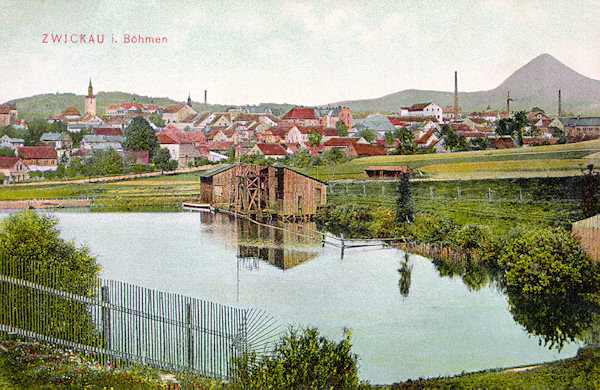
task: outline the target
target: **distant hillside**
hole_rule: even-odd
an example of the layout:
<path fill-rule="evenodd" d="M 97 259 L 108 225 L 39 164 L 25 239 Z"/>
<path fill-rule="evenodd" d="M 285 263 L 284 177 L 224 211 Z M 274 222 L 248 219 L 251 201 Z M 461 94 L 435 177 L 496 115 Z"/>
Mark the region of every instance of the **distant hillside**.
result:
<path fill-rule="evenodd" d="M 489 105 L 496 111 L 505 111 L 507 90 L 512 95 L 511 110 L 524 110 L 538 106 L 550 114 L 556 114 L 558 105 L 558 90 L 562 90 L 562 100 L 563 112 L 586 115 L 600 115 L 600 81 L 586 77 L 576 72 L 548 54 L 542 54 L 531 61 L 516 71 L 497 87 L 489 91 L 469 92 L 459 92 L 459 106 L 465 112 L 482 111 Z M 375 99 L 356 100 L 331 103 L 331 105 L 341 105 L 349 107 L 354 111 L 374 111 L 379 110 L 397 112 L 400 107 L 422 102 L 434 102 L 442 107 L 453 106 L 454 102 L 454 92 L 430 91 L 411 89 L 398 92 Z"/>
<path fill-rule="evenodd" d="M 5 103 L 14 104 L 19 111 L 19 117 L 27 121 L 38 118 L 46 119 L 53 115 L 59 115 L 68 107 L 73 106 L 77 108 L 80 113 L 84 114 L 84 105 L 85 95 L 78 95 L 71 93 L 62 93 L 58 94 L 42 94 L 24 98 L 15 99 Z M 96 97 L 97 113 L 103 116 L 106 112 L 106 108 L 110 105 L 116 105 L 128 102 L 136 102 L 144 104 L 155 104 L 163 107 L 176 104 L 182 104 L 186 102 L 176 101 L 166 97 L 151 97 L 122 92 L 97 92 Z M 262 109 L 271 108 L 274 114 L 279 116 L 284 114 L 294 106 L 290 104 L 284 104 L 264 103 L 257 106 L 248 106 L 257 110 Z M 212 105 L 208 104 L 207 110 L 213 112 L 222 112 L 233 106 L 221 105 Z M 197 111 L 202 113 L 205 109 L 203 103 L 192 101 L 192 107 Z"/>

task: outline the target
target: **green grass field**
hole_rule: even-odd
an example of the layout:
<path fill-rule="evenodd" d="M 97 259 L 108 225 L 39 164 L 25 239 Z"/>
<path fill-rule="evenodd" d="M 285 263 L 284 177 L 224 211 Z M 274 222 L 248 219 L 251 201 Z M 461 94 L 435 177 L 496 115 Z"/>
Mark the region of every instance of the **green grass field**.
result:
<path fill-rule="evenodd" d="M 558 226 L 569 227 L 572 222 L 584 218 L 580 208 L 580 199 L 579 178 L 575 176 L 560 178 L 536 178 L 439 181 L 411 181 L 411 188 L 414 210 L 418 213 L 430 213 L 446 217 L 458 223 L 486 226 L 496 232 L 503 232 L 520 224 L 526 224 L 540 226 Z M 330 185 L 328 189 L 328 203 L 357 203 L 375 207 L 381 205 L 395 208 L 397 183 L 390 181 L 369 181 L 367 182 L 340 182 Z"/>

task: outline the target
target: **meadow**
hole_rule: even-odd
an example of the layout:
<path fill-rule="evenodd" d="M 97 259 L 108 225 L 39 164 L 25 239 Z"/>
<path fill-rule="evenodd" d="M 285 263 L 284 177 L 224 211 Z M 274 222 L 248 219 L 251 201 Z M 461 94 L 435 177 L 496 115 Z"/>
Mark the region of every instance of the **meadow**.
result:
<path fill-rule="evenodd" d="M 578 174 L 590 163 L 600 167 L 600 140 L 572 144 L 541 146 L 513 149 L 458 152 L 415 155 L 393 155 L 368 157 L 356 159 L 346 163 L 328 166 L 321 166 L 301 169 L 304 173 L 324 181 L 339 180 L 363 180 L 368 178 L 364 170 L 368 166 L 374 165 L 383 166 L 407 166 L 412 169 L 419 172 L 419 177 L 431 180 L 461 180 L 507 178 L 553 177 L 570 176 Z"/>

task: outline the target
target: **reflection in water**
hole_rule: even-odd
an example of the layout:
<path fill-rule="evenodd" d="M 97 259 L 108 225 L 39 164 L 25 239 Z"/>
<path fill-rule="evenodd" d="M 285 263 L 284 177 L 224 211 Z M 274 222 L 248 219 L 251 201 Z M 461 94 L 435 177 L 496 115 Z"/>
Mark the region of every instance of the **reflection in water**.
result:
<path fill-rule="evenodd" d="M 502 273 L 499 268 L 493 268 L 488 266 L 470 263 L 464 264 L 459 264 L 439 259 L 432 259 L 432 261 L 439 273 L 440 277 L 448 277 L 453 278 L 459 276 L 470 291 L 479 291 L 486 287 L 497 287 L 503 292 Z"/>
<path fill-rule="evenodd" d="M 400 277 L 398 284 L 400 293 L 404 298 L 408 297 L 410 291 L 412 271 L 413 267 L 410 263 L 409 256 L 407 252 L 404 256 L 404 261 L 400 262 L 400 267 L 398 270 Z"/>
<path fill-rule="evenodd" d="M 519 324 L 531 335 L 538 337 L 540 345 L 545 345 L 550 349 L 555 348 L 560 351 L 567 342 L 582 342 L 592 344 L 598 344 L 600 332 L 600 296 L 593 294 L 556 295 L 528 293 L 507 288 L 503 270 L 483 265 L 473 264 L 457 264 L 438 259 L 432 259 L 441 277 L 460 277 L 470 291 L 477 291 L 488 286 L 494 286 L 508 297 L 509 310 L 515 322 Z"/>
<path fill-rule="evenodd" d="M 599 314 L 598 296 L 589 294 L 567 295 L 526 294 L 508 290 L 509 309 L 515 321 L 524 327 L 529 334 L 537 336 L 540 340 L 540 344 L 547 345 L 550 349 L 555 348 L 561 350 L 566 342 L 581 341 L 588 343 L 595 343 L 597 339 L 597 326 Z"/>
<path fill-rule="evenodd" d="M 259 269 L 260 262 L 257 260 L 263 260 L 283 270 L 287 270 L 307 261 L 314 259 L 319 255 L 322 249 L 323 234 L 316 230 L 316 226 L 313 222 L 294 223 L 277 221 L 274 225 L 270 226 L 255 223 L 248 220 L 221 213 L 200 213 L 202 224 L 206 232 L 215 235 L 218 240 L 228 247 L 235 250 L 238 258 L 241 262 L 243 267 L 250 270 Z"/>

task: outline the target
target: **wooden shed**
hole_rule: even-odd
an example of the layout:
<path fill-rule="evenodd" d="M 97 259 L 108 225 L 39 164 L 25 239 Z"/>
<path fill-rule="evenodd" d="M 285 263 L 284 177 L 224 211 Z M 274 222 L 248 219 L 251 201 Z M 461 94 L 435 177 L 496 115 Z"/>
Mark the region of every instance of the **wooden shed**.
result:
<path fill-rule="evenodd" d="M 415 172 L 406 166 L 368 166 L 365 168 L 365 172 L 369 177 L 380 178 L 398 178 L 404 175 L 414 176 Z"/>
<path fill-rule="evenodd" d="M 579 240 L 582 246 L 593 260 L 600 263 L 600 214 L 599 214 L 592 217 L 573 223 L 572 232 Z"/>
<path fill-rule="evenodd" d="M 266 217 L 277 217 L 284 220 L 311 220 L 316 212 L 317 208 L 326 204 L 326 183 L 320 181 L 284 166 L 263 166 L 243 164 L 226 164 L 201 173 L 201 201 L 212 205 L 220 209 L 232 211 L 248 215 Z"/>

